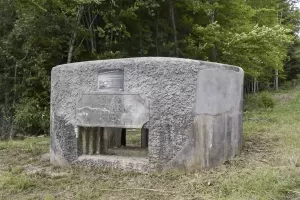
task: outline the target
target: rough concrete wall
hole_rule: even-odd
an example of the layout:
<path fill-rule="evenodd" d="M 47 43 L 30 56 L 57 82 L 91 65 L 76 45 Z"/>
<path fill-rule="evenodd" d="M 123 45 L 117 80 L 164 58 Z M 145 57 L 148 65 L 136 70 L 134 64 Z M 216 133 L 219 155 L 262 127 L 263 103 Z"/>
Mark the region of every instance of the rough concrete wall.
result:
<path fill-rule="evenodd" d="M 243 70 L 237 70 L 235 74 L 231 71 L 226 69 L 219 69 L 217 70 L 205 70 L 198 74 L 196 107 L 195 112 L 195 125 L 200 138 L 198 147 L 201 147 L 201 154 L 199 155 L 201 159 L 201 165 L 204 167 L 208 167 L 215 166 L 227 160 L 229 160 L 240 153 L 242 142 L 242 125 L 243 103 Z"/>
<path fill-rule="evenodd" d="M 206 114 L 215 115 L 215 113 L 205 113 L 206 111 L 211 112 L 223 113 L 222 107 L 199 110 L 197 105 L 203 103 L 201 99 L 207 97 L 201 95 L 209 94 L 213 101 L 212 108 L 218 101 L 218 92 L 223 91 L 222 84 L 217 84 L 219 88 L 210 93 L 209 82 L 204 81 L 212 78 L 215 82 L 220 77 L 225 77 L 221 80 L 227 81 L 234 76 L 227 77 L 227 74 L 235 74 L 240 79 L 235 83 L 240 85 L 243 77 L 242 69 L 226 65 L 186 59 L 170 58 L 131 58 L 127 59 L 122 59 L 98 61 L 75 63 L 58 66 L 53 68 L 51 76 L 51 146 L 51 162 L 60 164 L 74 162 L 77 158 L 77 154 L 75 134 L 75 106 L 80 94 L 85 91 L 97 91 L 97 75 L 100 69 L 124 69 L 124 90 L 128 92 L 134 92 L 138 93 L 149 102 L 150 108 L 150 121 L 145 125 L 149 130 L 149 168 L 155 170 L 166 169 L 170 167 L 187 167 L 205 161 L 199 157 L 199 152 L 206 152 L 203 150 L 195 149 L 195 145 L 205 143 L 205 139 L 193 140 L 200 135 L 195 133 L 195 124 L 199 125 L 202 119 L 197 119 L 206 116 Z M 237 89 L 231 98 L 241 100 L 242 91 Z M 217 132 L 222 135 L 223 127 L 219 127 L 220 131 L 207 131 L 203 136 L 209 135 Z M 202 83 L 208 85 L 207 93 L 199 91 L 200 86 L 203 90 Z M 210 77 L 201 76 L 202 71 L 211 71 Z M 221 99 L 226 102 L 219 104 L 225 106 L 230 97 Z M 203 153 L 209 157 L 213 157 L 213 153 L 210 149 L 209 153 Z M 233 108 L 235 117 L 236 109 L 241 110 L 241 105 Z M 241 123 L 234 118 L 232 123 Z M 184 156 L 191 159 L 183 159 Z M 217 140 L 214 144 L 220 143 Z M 199 133 L 205 129 L 200 129 Z M 215 161 L 209 161 L 211 164 Z M 211 102 L 210 98 L 207 102 Z"/>
<path fill-rule="evenodd" d="M 181 150 L 165 167 L 167 169 L 180 166 L 184 168 L 191 169 L 216 166 L 227 160 L 229 160 L 240 153 L 242 142 L 242 125 L 243 103 L 243 70 L 238 68 L 221 68 L 219 69 L 207 69 L 199 71 L 198 74 L 196 94 L 196 100 L 194 114 L 194 120 L 193 131 L 190 132 L 190 136 L 184 147 Z"/>

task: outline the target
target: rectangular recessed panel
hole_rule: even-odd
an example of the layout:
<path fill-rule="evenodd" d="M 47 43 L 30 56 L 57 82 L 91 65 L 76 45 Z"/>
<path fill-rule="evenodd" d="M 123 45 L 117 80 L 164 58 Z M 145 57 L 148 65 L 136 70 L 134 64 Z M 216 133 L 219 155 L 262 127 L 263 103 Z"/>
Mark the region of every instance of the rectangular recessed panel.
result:
<path fill-rule="evenodd" d="M 84 126 L 93 127 L 97 126 L 101 127 L 136 128 L 141 128 L 149 119 L 149 107 L 145 100 L 142 99 L 139 94 L 128 93 L 124 92 L 91 92 L 83 94 L 77 103 L 76 112 L 76 120 L 78 126 Z"/>
<path fill-rule="evenodd" d="M 124 72 L 125 71 L 116 69 L 114 70 L 107 70 L 103 71 L 98 74 L 98 90 L 101 91 L 123 91 L 124 89 Z"/>

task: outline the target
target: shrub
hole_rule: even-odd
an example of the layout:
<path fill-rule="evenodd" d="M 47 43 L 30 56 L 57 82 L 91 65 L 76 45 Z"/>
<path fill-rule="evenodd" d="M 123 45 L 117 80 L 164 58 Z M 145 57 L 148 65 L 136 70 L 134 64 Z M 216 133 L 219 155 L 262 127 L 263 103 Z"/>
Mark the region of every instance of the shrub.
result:
<path fill-rule="evenodd" d="M 49 129 L 49 121 L 50 115 L 49 107 L 45 106 L 40 106 L 40 103 L 37 98 L 24 98 L 16 105 L 15 112 L 15 116 L 14 120 L 17 127 L 16 128 L 24 134 L 29 135 L 36 135 L 48 133 Z"/>
<path fill-rule="evenodd" d="M 259 100 L 258 98 L 259 107 L 264 108 L 274 108 L 275 104 L 275 100 L 273 99 L 269 93 L 265 92 L 262 93 L 258 96 Z"/>
<path fill-rule="evenodd" d="M 275 107 L 276 102 L 268 92 L 261 92 L 261 93 L 253 95 L 249 95 L 245 98 L 244 103 L 244 109 L 245 111 L 259 109 L 271 109 Z"/>

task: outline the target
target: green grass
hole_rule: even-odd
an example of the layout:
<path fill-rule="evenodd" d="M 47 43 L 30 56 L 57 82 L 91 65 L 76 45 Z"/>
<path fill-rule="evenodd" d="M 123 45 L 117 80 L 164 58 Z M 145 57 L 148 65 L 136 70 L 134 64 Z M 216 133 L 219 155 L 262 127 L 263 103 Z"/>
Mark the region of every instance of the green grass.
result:
<path fill-rule="evenodd" d="M 139 147 L 141 146 L 141 129 L 127 129 L 126 136 L 126 142 L 128 146 L 132 146 Z"/>
<path fill-rule="evenodd" d="M 131 173 L 95 168 L 72 167 L 66 168 L 51 166 L 48 161 L 40 159 L 41 154 L 49 151 L 49 138 L 28 138 L 18 141 L 0 142 L 0 199 L 6 200 L 46 199 L 44 200 L 69 199 L 158 199 L 202 199 L 241 200 L 252 199 L 267 200 L 272 199 L 293 200 L 300 199 L 300 93 L 296 90 L 276 92 L 272 96 L 278 101 L 273 109 L 262 109 L 247 111 L 244 117 L 244 146 L 241 156 L 214 169 L 198 171 L 190 173 L 181 173 L 177 172 L 146 174 Z"/>

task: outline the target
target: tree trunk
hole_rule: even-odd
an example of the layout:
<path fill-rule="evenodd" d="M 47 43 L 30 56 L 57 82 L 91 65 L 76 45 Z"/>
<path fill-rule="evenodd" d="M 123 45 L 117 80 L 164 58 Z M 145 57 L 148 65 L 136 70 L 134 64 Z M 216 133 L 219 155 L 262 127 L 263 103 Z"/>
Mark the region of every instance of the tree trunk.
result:
<path fill-rule="evenodd" d="M 7 84 L 7 77 L 4 69 L 4 87 L 5 85 L 4 90 L 4 105 L 1 111 L 1 115 L 2 125 L 1 129 L 0 138 L 5 138 L 7 133 L 5 132 L 7 131 L 6 128 L 7 121 L 6 118 L 7 120 L 6 112 L 7 114 L 6 110 L 8 107 L 8 92 L 6 91 L 8 87 Z"/>
<path fill-rule="evenodd" d="M 278 82 L 279 84 L 278 77 L 278 69 L 275 69 L 275 85 L 274 85 L 276 92 L 278 89 Z M 278 19 L 279 17 L 278 22 L 280 26 L 282 22 L 283 13 L 281 10 L 280 14 L 280 18 L 279 16 Z M 277 5 L 277 17 L 279 14 L 279 9 L 280 5 L 278 3 Z"/>
<path fill-rule="evenodd" d="M 73 54 L 75 42 L 77 37 L 77 33 L 75 30 L 74 32 L 71 39 L 70 38 L 69 49 L 68 54 L 67 63 L 71 63 L 72 61 Z M 80 23 L 83 11 L 83 6 L 81 6 L 83 5 L 79 6 L 77 14 L 77 24 L 79 25 Z"/>
<path fill-rule="evenodd" d="M 142 44 L 142 27 L 143 29 L 142 25 L 143 26 L 141 22 L 141 13 L 139 10 L 139 26 L 138 24 L 139 28 L 139 52 L 138 53 L 141 58 L 143 56 L 142 47 L 143 49 Z"/>
<path fill-rule="evenodd" d="M 13 126 L 15 126 L 13 121 L 12 119 L 11 124 L 10 130 L 9 137 L 11 140 L 16 137 L 14 136 L 16 135 L 15 132 L 15 127 Z"/>
<path fill-rule="evenodd" d="M 275 69 L 275 89 L 277 92 L 278 88 L 278 69 Z"/>
<path fill-rule="evenodd" d="M 254 76 L 252 83 L 252 93 L 255 94 L 256 94 L 256 92 L 257 80 Z"/>
<path fill-rule="evenodd" d="M 68 54 L 68 56 L 67 63 L 71 63 L 72 61 L 72 59 L 74 48 L 75 43 L 77 35 L 78 34 L 74 33 L 70 41 L 69 49 Z"/>
<path fill-rule="evenodd" d="M 156 56 L 159 56 L 159 49 L 158 44 L 159 46 L 158 41 L 158 37 L 159 27 L 158 22 L 159 24 L 159 13 L 157 10 L 157 14 L 156 27 L 156 36 L 155 40 L 156 46 Z"/>
<path fill-rule="evenodd" d="M 15 65 L 14 72 L 14 89 L 13 98 L 12 107 L 16 106 L 15 105 L 16 95 L 17 90 L 16 92 L 17 80 L 17 73 L 19 62 L 18 60 Z M 11 122 L 10 130 L 9 134 L 9 138 L 12 139 L 15 137 L 15 134 L 14 121 L 12 117 Z"/>
<path fill-rule="evenodd" d="M 256 76 L 253 80 L 253 93 L 256 94 L 257 90 L 257 80 Z"/>
<path fill-rule="evenodd" d="M 88 27 L 91 35 L 90 41 L 91 43 L 91 52 L 95 52 L 96 50 L 95 43 L 96 43 L 94 39 L 94 34 L 93 23 L 95 18 L 92 19 L 92 16 L 91 9 L 89 6 L 88 13 L 88 19 L 90 26 Z"/>
<path fill-rule="evenodd" d="M 215 44 L 213 44 L 212 47 L 212 61 L 216 62 L 217 60 L 217 53 Z M 212 9 L 210 17 L 210 22 L 212 25 L 215 21 L 215 9 Z M 212 0 L 210 0 L 210 4 L 213 4 L 214 1 Z"/>
<path fill-rule="evenodd" d="M 174 4 L 173 0 L 169 0 L 169 7 L 170 17 L 172 25 L 174 38 L 175 54 L 177 58 L 179 56 L 179 52 L 177 38 L 177 32 L 175 19 L 174 8 Z"/>

